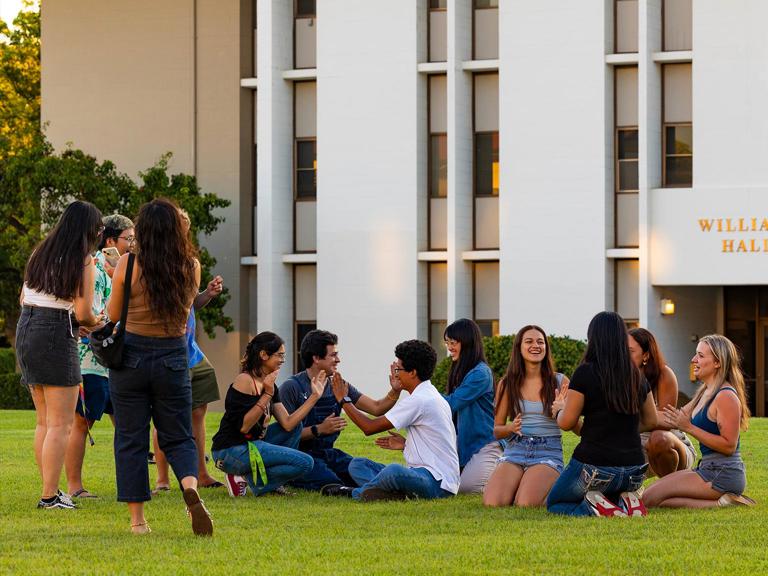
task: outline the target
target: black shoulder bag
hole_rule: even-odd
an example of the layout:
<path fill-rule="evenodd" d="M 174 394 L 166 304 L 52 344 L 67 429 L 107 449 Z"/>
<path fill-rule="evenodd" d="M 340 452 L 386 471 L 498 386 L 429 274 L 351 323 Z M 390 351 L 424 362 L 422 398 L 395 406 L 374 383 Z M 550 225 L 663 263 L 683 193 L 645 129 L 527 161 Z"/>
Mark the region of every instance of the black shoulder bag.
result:
<path fill-rule="evenodd" d="M 97 361 L 106 368 L 117 370 L 122 368 L 122 364 L 125 330 L 131 290 L 132 274 L 135 255 L 131 253 L 128 259 L 125 277 L 125 283 L 121 319 L 115 330 L 116 323 L 111 321 L 100 329 L 89 333 L 89 346 Z"/>

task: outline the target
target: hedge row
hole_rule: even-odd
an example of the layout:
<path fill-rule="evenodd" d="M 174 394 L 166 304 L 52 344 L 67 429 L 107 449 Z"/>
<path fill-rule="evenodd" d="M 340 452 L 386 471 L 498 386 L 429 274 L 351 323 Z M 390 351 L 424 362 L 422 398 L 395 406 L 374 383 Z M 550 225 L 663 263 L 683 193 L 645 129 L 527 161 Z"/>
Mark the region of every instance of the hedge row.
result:
<path fill-rule="evenodd" d="M 556 371 L 561 372 L 570 377 L 578 365 L 586 347 L 586 343 L 580 340 L 576 340 L 566 336 L 549 336 L 549 343 L 555 366 Z M 514 335 L 501 335 L 493 337 L 483 337 L 483 343 L 487 361 L 494 374 L 494 379 L 497 383 L 505 372 L 508 364 L 514 340 Z M 433 384 L 441 391 L 445 390 L 447 383 L 447 378 L 451 363 L 451 357 L 446 357 L 438 362 L 432 380 Z"/>
<path fill-rule="evenodd" d="M 16 372 L 16 360 L 13 348 L 0 348 L 0 409 L 32 409 L 34 408 L 31 396 L 27 387 L 21 385 L 21 375 Z"/>
<path fill-rule="evenodd" d="M 0 374 L 4 374 L 11 373 L 16 371 L 16 362 L 14 350 L 13 348 L 0 348 Z"/>

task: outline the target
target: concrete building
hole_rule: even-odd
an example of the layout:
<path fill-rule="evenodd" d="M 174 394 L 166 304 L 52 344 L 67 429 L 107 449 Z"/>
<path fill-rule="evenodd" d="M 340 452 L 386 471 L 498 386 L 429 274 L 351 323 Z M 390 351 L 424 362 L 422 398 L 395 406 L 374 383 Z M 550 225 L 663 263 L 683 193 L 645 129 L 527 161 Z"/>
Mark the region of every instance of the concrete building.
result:
<path fill-rule="evenodd" d="M 654 332 L 684 391 L 690 393 L 689 363 L 698 337 L 711 332 L 725 332 L 743 351 L 753 411 L 765 413 L 768 360 L 768 111 L 764 105 L 768 85 L 767 3 L 750 0 L 559 0 L 543 3 L 537 0 L 175 0 L 122 3 L 50 0 L 42 6 L 43 114 L 51 141 L 59 148 L 70 142 L 134 175 L 166 151 L 174 152 L 172 169 L 196 174 L 203 188 L 231 200 L 223 227 L 204 241 L 219 261 L 218 268 L 234 295 L 227 311 L 235 320 L 236 332 L 202 343 L 226 386 L 249 335 L 268 328 L 284 335 L 294 369 L 300 336 L 316 325 L 339 333 L 343 375 L 371 395 L 383 392 L 395 342 L 417 336 L 439 345 L 445 324 L 462 316 L 476 319 L 486 333 L 512 333 L 529 321 L 543 325 L 550 333 L 584 338 L 589 318 L 607 308 Z"/>

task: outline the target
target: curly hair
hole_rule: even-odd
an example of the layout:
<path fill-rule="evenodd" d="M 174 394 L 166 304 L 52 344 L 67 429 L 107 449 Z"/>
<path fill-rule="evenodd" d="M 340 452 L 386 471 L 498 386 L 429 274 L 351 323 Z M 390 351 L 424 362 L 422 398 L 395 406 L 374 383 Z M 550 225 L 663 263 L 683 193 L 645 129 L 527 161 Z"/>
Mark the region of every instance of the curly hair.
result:
<path fill-rule="evenodd" d="M 426 342 L 418 340 L 408 340 L 397 345 L 395 349 L 395 356 L 401 360 L 403 368 L 407 371 L 415 370 L 420 380 L 425 381 L 431 378 L 437 359 L 436 353 L 432 346 Z"/>
<path fill-rule="evenodd" d="M 86 257 L 96 248 L 102 228 L 102 214 L 91 202 L 75 201 L 67 206 L 58 222 L 47 236 L 34 250 L 25 270 L 25 282 L 29 288 L 69 301 L 77 294 L 83 294 L 81 284 Z"/>
<path fill-rule="evenodd" d="M 140 208 L 135 225 L 137 260 L 141 268 L 141 279 L 145 285 L 149 307 L 155 317 L 162 320 L 168 326 L 185 325 L 190 305 L 198 290 L 198 284 L 195 277 L 197 252 L 183 223 L 178 206 L 170 200 L 163 198 L 157 198 L 145 204 Z"/>
<path fill-rule="evenodd" d="M 245 353 L 241 359 L 240 364 L 241 372 L 249 374 L 253 376 L 262 376 L 261 372 L 262 360 L 259 354 L 262 350 L 269 355 L 277 353 L 280 347 L 284 345 L 284 340 L 274 332 L 264 331 L 253 337 L 247 345 Z"/>

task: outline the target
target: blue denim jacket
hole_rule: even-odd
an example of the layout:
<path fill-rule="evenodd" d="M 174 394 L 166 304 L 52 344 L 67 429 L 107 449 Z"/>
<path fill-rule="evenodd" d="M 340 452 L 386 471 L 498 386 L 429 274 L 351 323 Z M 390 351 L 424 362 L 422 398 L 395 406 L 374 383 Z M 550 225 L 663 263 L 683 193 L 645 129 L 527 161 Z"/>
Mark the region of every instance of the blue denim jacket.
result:
<path fill-rule="evenodd" d="M 493 434 L 494 418 L 494 401 L 493 374 L 489 366 L 485 362 L 481 362 L 468 372 L 458 387 L 449 395 L 443 395 L 455 416 L 459 460 L 459 464 L 462 469 L 480 449 L 495 439 Z"/>

